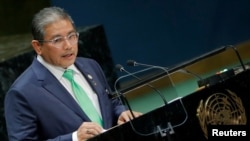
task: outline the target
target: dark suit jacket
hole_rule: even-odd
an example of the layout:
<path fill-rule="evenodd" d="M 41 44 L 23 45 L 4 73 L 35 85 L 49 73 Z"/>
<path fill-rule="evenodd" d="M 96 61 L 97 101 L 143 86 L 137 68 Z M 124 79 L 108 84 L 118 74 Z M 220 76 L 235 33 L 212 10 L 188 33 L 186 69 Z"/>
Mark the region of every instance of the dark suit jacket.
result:
<path fill-rule="evenodd" d="M 50 140 L 71 141 L 72 139 L 72 132 L 76 131 L 84 121 L 90 121 L 86 115 L 68 92 L 54 76 L 40 63 L 35 58 L 31 65 L 12 85 L 7 94 L 5 100 L 5 115 L 9 139 L 10 141 L 33 140 L 45 140 L 52 139 Z M 97 93 L 99 101 L 105 129 L 107 129 L 113 126 L 121 112 L 125 110 L 125 108 L 118 99 L 112 100 L 108 98 L 108 93 L 111 93 L 110 88 L 107 82 L 100 66 L 93 60 L 85 58 L 77 58 L 75 64 L 80 71 L 85 75 L 91 75 L 92 79 L 86 77 L 95 92 Z"/>

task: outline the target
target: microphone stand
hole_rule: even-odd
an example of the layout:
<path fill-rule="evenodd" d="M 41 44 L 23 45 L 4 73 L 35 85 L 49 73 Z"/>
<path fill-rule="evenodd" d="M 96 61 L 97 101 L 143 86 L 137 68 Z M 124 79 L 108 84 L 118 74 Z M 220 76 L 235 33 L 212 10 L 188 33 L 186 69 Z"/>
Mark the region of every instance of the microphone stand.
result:
<path fill-rule="evenodd" d="M 112 98 L 118 97 L 123 104 L 127 106 L 130 112 L 134 119 L 135 117 L 133 113 L 132 109 L 128 101 L 124 95 L 120 93 L 117 89 L 117 84 L 120 79 L 125 78 L 125 76 L 121 76 L 123 77 L 119 77 L 115 82 L 114 87 L 116 94 L 116 96 Z"/>
<path fill-rule="evenodd" d="M 159 125 L 156 126 L 156 131 L 157 129 L 156 133 L 154 132 L 153 132 L 149 134 L 144 134 L 140 133 L 133 128 L 134 132 L 138 133 L 137 134 L 146 136 L 147 135 L 159 133 L 161 137 L 163 137 L 167 136 L 168 140 L 169 141 L 171 141 L 171 135 L 175 133 L 172 126 L 170 122 L 168 122 L 168 127 L 164 129 Z M 133 73 L 131 73 L 126 70 L 119 64 L 115 66 L 119 71 L 123 71 L 127 73 L 129 77 L 130 76 L 131 76 L 141 81 L 142 79 L 136 76 L 135 74 L 148 70 L 150 70 L 154 68 L 158 68 L 155 66 L 151 66 L 146 69 Z M 166 112 L 168 110 L 167 107 L 168 103 L 165 98 L 159 90 L 158 90 L 154 87 L 148 83 L 146 83 L 146 85 L 153 89 L 155 91 L 159 94 L 164 103 L 164 107 L 166 108 Z M 131 122 L 131 126 L 133 127 L 133 125 Z M 173 84 L 172 80 L 171 83 Z M 165 68 L 164 71 L 166 71 Z"/>
<path fill-rule="evenodd" d="M 239 53 L 236 47 L 232 45 L 229 45 L 225 47 L 229 47 L 233 49 L 242 67 L 244 71 L 246 70 L 245 66 Z"/>
<path fill-rule="evenodd" d="M 150 84 L 148 83 L 146 83 L 147 86 L 151 88 L 158 93 L 161 98 L 166 106 L 168 103 L 167 101 L 160 91 Z M 119 67 L 119 64 L 116 66 L 121 68 L 118 69 L 121 71 L 123 71 L 135 78 L 140 81 L 142 80 L 142 79 L 138 77 L 134 74 L 124 69 L 121 65 Z M 150 70 L 150 68 L 146 69 L 149 70 Z M 145 71 L 144 69 L 143 71 Z"/>
<path fill-rule="evenodd" d="M 169 73 L 168 68 L 159 66 L 151 65 L 147 64 L 139 63 L 133 60 L 128 60 L 127 63 L 128 66 L 141 66 L 148 67 L 154 69 L 152 68 L 160 69 L 167 73 L 167 74 L 169 77 L 169 79 L 173 87 L 175 87 L 175 84 L 173 82 L 172 78 L 171 78 Z"/>
<path fill-rule="evenodd" d="M 132 109 L 126 97 L 118 91 L 117 86 L 117 84 L 120 80 L 125 78 L 136 74 L 137 73 L 139 73 L 150 69 L 148 67 L 147 69 L 143 69 L 145 70 L 138 71 L 134 73 L 132 73 L 125 75 L 122 76 L 117 79 L 116 80 L 114 84 L 114 88 L 115 90 L 116 96 L 112 97 L 114 98 L 118 97 L 123 104 L 126 105 L 127 105 L 128 108 L 131 113 L 131 114 L 133 117 L 133 118 L 135 117 L 132 111 Z M 118 70 L 118 65 L 116 67 Z M 122 69 L 122 66 L 119 68 Z"/>
<path fill-rule="evenodd" d="M 163 129 L 158 125 L 157 127 L 158 131 L 162 137 L 167 135 L 168 136 L 168 140 L 171 140 L 170 135 L 173 134 L 174 134 L 174 130 L 173 130 L 174 128 L 182 125 L 186 122 L 188 118 L 188 114 L 184 105 L 181 99 L 179 99 L 183 108 L 184 111 L 186 115 L 186 118 L 182 121 L 184 122 L 180 123 L 177 125 L 172 126 L 170 122 L 168 122 L 168 127 L 164 129 Z M 138 63 L 137 62 L 132 60 L 128 60 L 127 63 L 127 65 L 132 66 L 140 66 L 140 65 L 145 67 L 154 68 L 160 69 L 166 72 L 169 77 L 171 83 L 174 88 L 174 89 L 176 93 L 175 85 L 172 80 L 170 76 L 169 75 L 168 68 L 159 66 L 150 65 L 146 64 Z"/>

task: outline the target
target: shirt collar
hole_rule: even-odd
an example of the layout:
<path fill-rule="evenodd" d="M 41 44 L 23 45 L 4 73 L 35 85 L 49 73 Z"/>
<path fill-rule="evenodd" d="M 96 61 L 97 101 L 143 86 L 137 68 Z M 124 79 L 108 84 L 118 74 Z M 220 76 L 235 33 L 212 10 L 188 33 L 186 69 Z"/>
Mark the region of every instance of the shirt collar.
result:
<path fill-rule="evenodd" d="M 65 70 L 64 68 L 60 67 L 54 66 L 48 63 L 39 55 L 37 55 L 37 60 L 49 70 L 57 79 L 61 79 Z M 67 68 L 68 69 L 72 69 L 74 72 L 75 73 L 79 74 L 80 72 L 73 63 L 72 65 Z"/>

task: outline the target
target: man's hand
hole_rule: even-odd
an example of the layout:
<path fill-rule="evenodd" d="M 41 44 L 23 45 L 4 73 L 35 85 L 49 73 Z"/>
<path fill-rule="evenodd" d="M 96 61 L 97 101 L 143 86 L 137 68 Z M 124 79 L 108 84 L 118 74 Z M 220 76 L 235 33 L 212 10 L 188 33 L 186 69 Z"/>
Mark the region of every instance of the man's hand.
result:
<path fill-rule="evenodd" d="M 120 125 L 133 119 L 132 113 L 128 110 L 123 112 L 122 112 L 118 119 L 117 124 Z M 132 110 L 134 117 L 138 117 L 142 115 L 142 113 L 133 111 Z"/>
<path fill-rule="evenodd" d="M 104 129 L 99 125 L 97 123 L 91 122 L 85 122 L 78 128 L 77 133 L 77 137 L 79 141 L 84 141 L 97 135 L 103 132 Z"/>

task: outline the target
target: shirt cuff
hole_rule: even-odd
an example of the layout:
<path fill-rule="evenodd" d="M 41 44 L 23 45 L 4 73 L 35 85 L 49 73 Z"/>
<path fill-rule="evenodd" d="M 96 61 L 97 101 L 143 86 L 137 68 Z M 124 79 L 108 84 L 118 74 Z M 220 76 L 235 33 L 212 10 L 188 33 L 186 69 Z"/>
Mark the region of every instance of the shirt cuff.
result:
<path fill-rule="evenodd" d="M 74 133 L 73 131 L 72 137 L 72 141 L 78 141 L 77 135 L 77 131 L 75 131 Z"/>

